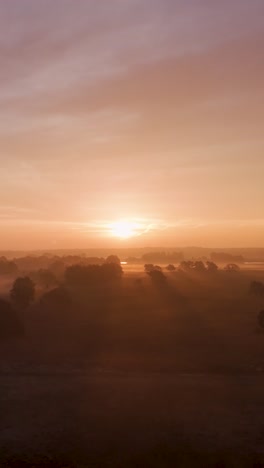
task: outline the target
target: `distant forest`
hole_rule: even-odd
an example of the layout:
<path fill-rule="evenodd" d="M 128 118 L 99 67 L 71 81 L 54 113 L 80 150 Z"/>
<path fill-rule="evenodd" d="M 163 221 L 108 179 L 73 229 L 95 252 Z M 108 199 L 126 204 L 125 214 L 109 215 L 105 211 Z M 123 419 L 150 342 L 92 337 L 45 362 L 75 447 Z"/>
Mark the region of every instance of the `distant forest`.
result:
<path fill-rule="evenodd" d="M 5 348 L 0 357 L 0 367 L 21 360 L 52 363 L 60 361 L 68 363 L 73 359 L 88 360 L 91 365 L 101 365 L 118 366 L 144 367 L 202 371 L 218 369 L 248 369 L 259 364 L 264 354 L 264 348 L 257 338 L 256 331 L 264 330 L 264 271 L 247 270 L 241 263 L 242 258 L 225 252 L 203 257 L 184 259 L 182 252 L 156 252 L 145 253 L 139 258 L 127 258 L 121 262 L 119 257 L 114 254 L 104 257 L 91 257 L 83 255 L 48 255 L 19 257 L 12 259 L 0 257 L 0 345 Z"/>
<path fill-rule="evenodd" d="M 101 256 L 89 256 L 85 254 L 68 254 L 61 256 L 57 254 L 50 254 L 46 253 L 41 255 L 32 254 L 22 255 L 16 257 L 12 257 L 3 255 L 0 258 L 0 274 L 15 274 L 19 271 L 28 271 L 37 269 L 50 268 L 53 270 L 60 270 L 64 264 L 64 267 L 77 263 L 86 264 L 101 264 L 105 262 L 105 258 Z M 196 257 L 188 255 L 184 255 L 184 252 L 180 251 L 153 251 L 145 253 L 140 256 L 123 256 L 122 261 L 128 264 L 136 264 L 155 263 L 163 265 L 171 263 L 178 264 L 185 260 L 201 260 L 205 262 L 209 260 L 221 265 L 231 263 L 243 264 L 247 260 L 241 255 L 232 254 L 227 252 L 210 252 L 207 257 L 204 255 Z"/>

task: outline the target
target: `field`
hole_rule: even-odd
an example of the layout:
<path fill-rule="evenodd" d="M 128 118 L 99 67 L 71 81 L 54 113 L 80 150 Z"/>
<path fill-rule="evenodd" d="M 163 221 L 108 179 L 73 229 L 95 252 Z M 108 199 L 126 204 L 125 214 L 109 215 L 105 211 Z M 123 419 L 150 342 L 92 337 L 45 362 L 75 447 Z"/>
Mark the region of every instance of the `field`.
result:
<path fill-rule="evenodd" d="M 160 467 L 185 466 L 255 466 L 254 462 L 264 463 L 263 443 L 264 435 L 263 425 L 264 405 L 263 390 L 264 378 L 260 376 L 190 375 L 186 374 L 136 373 L 88 371 L 50 374 L 44 373 L 2 375 L 0 379 L 1 389 L 1 466 L 64 466 L 111 466 L 115 467 L 132 466 Z"/>
<path fill-rule="evenodd" d="M 180 275 L 176 272 L 167 274 L 166 286 L 152 283 L 142 269 L 125 267 L 122 284 L 105 293 L 105 297 L 100 299 L 96 291 L 72 290 L 73 303 L 69 309 L 65 306 L 43 311 L 37 302 L 24 316 L 27 336 L 19 341 L 1 343 L 0 370 L 0 446 L 1 466 L 118 467 L 185 467 L 194 466 L 243 467 L 264 466 L 264 334 L 257 324 L 257 315 L 263 306 L 262 299 L 249 295 L 249 286 L 252 280 L 264 281 L 264 271 L 245 268 L 235 275 L 220 271 L 213 275 Z"/>

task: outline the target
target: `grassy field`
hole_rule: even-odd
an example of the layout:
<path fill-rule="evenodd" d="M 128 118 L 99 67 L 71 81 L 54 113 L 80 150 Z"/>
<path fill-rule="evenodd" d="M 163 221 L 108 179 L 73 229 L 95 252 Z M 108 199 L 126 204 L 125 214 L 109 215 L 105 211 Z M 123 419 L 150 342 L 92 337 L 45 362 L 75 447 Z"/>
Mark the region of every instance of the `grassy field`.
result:
<path fill-rule="evenodd" d="M 166 286 L 153 285 L 141 269 L 127 268 L 120 286 L 101 297 L 97 292 L 84 289 L 72 291 L 73 304 L 41 309 L 37 303 L 24 313 L 25 336 L 17 341 L 0 343 L 0 466 L 112 467 L 227 467 L 264 467 L 264 333 L 257 325 L 257 313 L 263 306 L 262 299 L 249 296 L 249 285 L 252 280 L 264 281 L 264 272 L 260 270 L 245 270 L 232 275 L 221 271 L 214 275 L 180 275 L 176 273 L 167 274 Z"/>
<path fill-rule="evenodd" d="M 98 466 L 125 467 L 224 466 L 261 466 L 264 461 L 264 423 L 264 399 L 263 394 L 264 376 L 190 375 L 186 374 L 105 372 L 98 371 L 67 372 L 2 375 L 0 379 L 1 390 L 0 399 L 1 409 L 0 438 L 1 466 Z"/>

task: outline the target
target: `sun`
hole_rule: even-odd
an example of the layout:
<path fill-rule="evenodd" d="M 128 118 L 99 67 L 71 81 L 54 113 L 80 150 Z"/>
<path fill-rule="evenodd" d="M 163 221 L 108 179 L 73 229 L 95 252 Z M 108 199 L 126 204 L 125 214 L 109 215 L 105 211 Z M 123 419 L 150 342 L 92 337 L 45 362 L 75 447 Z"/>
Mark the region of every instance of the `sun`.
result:
<path fill-rule="evenodd" d="M 115 237 L 126 239 L 133 237 L 137 235 L 137 224 L 133 222 L 123 220 L 125 221 L 118 221 L 111 224 L 111 234 Z"/>

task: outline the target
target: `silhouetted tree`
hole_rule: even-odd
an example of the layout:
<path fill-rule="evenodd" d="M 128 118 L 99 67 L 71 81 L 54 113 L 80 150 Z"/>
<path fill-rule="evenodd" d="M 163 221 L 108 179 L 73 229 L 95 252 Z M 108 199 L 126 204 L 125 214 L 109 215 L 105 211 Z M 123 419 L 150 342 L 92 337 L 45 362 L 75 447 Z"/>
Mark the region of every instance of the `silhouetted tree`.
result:
<path fill-rule="evenodd" d="M 102 265 L 105 261 L 105 259 L 101 257 L 86 257 L 86 258 L 82 260 L 82 264 L 87 265 Z"/>
<path fill-rule="evenodd" d="M 53 289 L 43 295 L 40 300 L 39 303 L 43 308 L 47 308 L 48 310 L 57 309 L 67 309 L 72 302 L 71 297 L 69 291 L 66 289 L 62 287 L 58 287 L 58 288 Z"/>
<path fill-rule="evenodd" d="M 35 286 L 32 280 L 28 277 L 20 277 L 16 279 L 10 292 L 10 296 L 13 302 L 19 307 L 25 308 L 29 306 L 32 301 L 33 303 L 35 296 Z"/>
<path fill-rule="evenodd" d="M 258 318 L 257 318 L 259 326 L 262 328 L 264 328 L 264 310 L 261 310 L 258 315 Z"/>
<path fill-rule="evenodd" d="M 120 265 L 121 262 L 120 261 L 119 257 L 116 255 L 111 255 L 107 257 L 105 261 L 105 263 L 112 263 Z"/>
<path fill-rule="evenodd" d="M 252 281 L 250 285 L 250 286 L 249 290 L 250 294 L 254 295 L 258 297 L 264 297 L 264 284 L 262 282 L 256 281 Z"/>
<path fill-rule="evenodd" d="M 57 283 L 57 282 L 56 278 L 53 272 L 47 269 L 41 269 L 36 273 L 35 277 L 37 282 L 38 282 L 44 287 L 47 289 L 53 287 L 51 286 L 55 286 Z"/>
<path fill-rule="evenodd" d="M 186 273 L 191 271 L 193 270 L 194 262 L 189 260 L 190 261 L 182 261 L 179 266 L 179 271 L 186 272 Z"/>
<path fill-rule="evenodd" d="M 118 280 L 122 278 L 123 272 L 122 268 L 120 264 L 121 263 L 116 263 L 110 262 L 112 263 L 106 263 L 100 266 L 100 275 L 101 279 L 105 281 L 109 281 Z"/>
<path fill-rule="evenodd" d="M 142 278 L 136 278 L 134 283 L 137 288 L 141 288 L 143 287 L 143 283 Z"/>
<path fill-rule="evenodd" d="M 172 264 L 168 264 L 170 265 L 167 265 L 165 269 L 167 269 L 165 270 L 172 272 L 170 271 L 175 271 L 176 269 L 174 265 Z"/>
<path fill-rule="evenodd" d="M 23 334 L 23 326 L 16 313 L 12 307 L 10 303 L 0 298 L 0 340 L 18 337 Z"/>
<path fill-rule="evenodd" d="M 164 286 L 166 283 L 167 285 L 167 279 L 163 272 L 159 270 L 155 269 L 152 270 L 147 272 L 147 273 L 151 279 L 152 283 L 157 286 Z"/>
<path fill-rule="evenodd" d="M 224 268 L 225 271 L 230 272 L 236 272 L 240 271 L 240 267 L 236 264 L 230 263 L 231 264 L 227 264 Z"/>
<path fill-rule="evenodd" d="M 73 265 L 65 269 L 65 281 L 67 285 L 76 287 L 80 286 L 81 287 L 87 287 L 91 285 L 99 282 L 100 278 L 100 265 Z"/>
<path fill-rule="evenodd" d="M 149 264 L 145 264 L 144 267 L 145 272 L 147 273 L 154 270 L 162 272 L 162 267 L 161 267 L 158 265 Z"/>
<path fill-rule="evenodd" d="M 218 271 L 218 267 L 215 263 L 211 261 L 208 261 L 206 262 L 207 270 L 209 273 L 214 273 Z"/>
<path fill-rule="evenodd" d="M 183 261 L 180 263 L 179 270 L 187 273 L 192 272 L 201 273 L 206 271 L 206 268 L 204 263 L 202 262 L 204 261 L 197 260 L 199 261 L 194 261 L 188 260 L 190 261 Z"/>
<path fill-rule="evenodd" d="M 81 287 L 98 286 L 103 283 L 109 283 L 121 279 L 123 272 L 121 265 L 116 263 L 106 263 L 102 265 L 74 265 L 66 269 L 65 274 L 65 281 L 67 285 L 76 287 L 81 286 Z"/>
<path fill-rule="evenodd" d="M 200 273 L 202 273 L 206 271 L 206 268 L 203 262 L 203 261 L 198 260 L 200 261 L 195 261 L 193 264 L 193 271 Z"/>
<path fill-rule="evenodd" d="M 0 275 L 16 275 L 18 271 L 18 269 L 16 263 L 12 261 L 8 261 L 5 257 L 1 257 L 0 262 Z"/>
<path fill-rule="evenodd" d="M 144 267 L 144 269 L 146 273 L 151 271 L 155 269 L 154 264 L 145 264 Z"/>
<path fill-rule="evenodd" d="M 56 260 L 50 264 L 49 269 L 57 278 L 62 278 L 64 275 L 66 267 L 65 263 L 61 260 Z"/>

